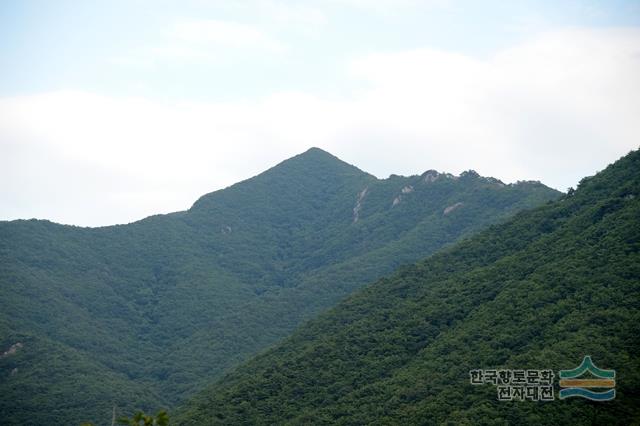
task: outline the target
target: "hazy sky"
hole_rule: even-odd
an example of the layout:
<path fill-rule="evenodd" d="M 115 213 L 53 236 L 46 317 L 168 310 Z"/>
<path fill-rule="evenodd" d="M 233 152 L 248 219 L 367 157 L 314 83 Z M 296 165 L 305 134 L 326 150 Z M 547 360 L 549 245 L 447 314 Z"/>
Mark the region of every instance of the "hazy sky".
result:
<path fill-rule="evenodd" d="M 314 1 L 243 0 L 9 1 L 0 2 L 0 219 L 44 218 L 63 223 L 92 226 L 131 222 L 151 214 L 187 209 L 199 196 L 254 175 L 284 159 L 316 145 L 376 176 L 419 174 L 428 169 L 459 173 L 467 168 L 509 182 L 534 178 L 562 191 L 640 146 L 640 1 L 578 1 L 336 0 Z"/>

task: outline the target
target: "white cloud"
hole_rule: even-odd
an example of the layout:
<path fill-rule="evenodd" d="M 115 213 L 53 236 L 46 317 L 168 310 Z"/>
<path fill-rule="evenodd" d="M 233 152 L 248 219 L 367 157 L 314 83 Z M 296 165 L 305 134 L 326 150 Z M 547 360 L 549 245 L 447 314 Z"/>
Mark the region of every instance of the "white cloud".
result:
<path fill-rule="evenodd" d="M 144 68 L 152 67 L 167 62 L 172 62 L 184 65 L 203 64 L 216 64 L 225 62 L 239 54 L 249 57 L 261 52 L 271 55 L 279 55 L 288 52 L 288 46 L 259 27 L 236 22 L 211 19 L 181 19 L 173 22 L 167 27 L 163 35 L 156 40 L 145 45 L 135 46 L 116 56 L 107 58 L 108 62 L 125 67 Z"/>
<path fill-rule="evenodd" d="M 211 45 L 234 48 L 264 49 L 273 52 L 281 52 L 285 50 L 285 46 L 280 42 L 264 32 L 254 27 L 240 23 L 209 19 L 203 20 L 182 20 L 174 23 L 169 32 L 170 39 L 177 42 L 184 42 L 193 45 L 198 45 L 202 46 Z"/>
<path fill-rule="evenodd" d="M 260 16 L 264 17 L 269 21 L 274 21 L 283 24 L 288 25 L 292 24 L 296 26 L 301 25 L 305 27 L 319 27 L 324 26 L 327 22 L 327 16 L 320 8 L 299 2 L 289 3 L 271 0 L 258 0 L 257 2 L 248 4 L 248 8 L 257 10 Z"/>
<path fill-rule="evenodd" d="M 638 146 L 637 137 L 640 133 L 640 122 L 633 118 L 640 113 L 640 54 L 640 34 L 637 30 L 619 31 L 568 30 L 545 34 L 519 46 L 502 51 L 485 61 L 450 53 L 427 49 L 408 52 L 372 55 L 354 62 L 351 69 L 354 74 L 371 82 L 371 89 L 367 94 L 370 100 L 362 107 L 379 108 L 369 113 L 397 131 L 410 132 L 423 139 L 430 148 L 414 146 L 412 150 L 421 150 L 434 158 L 451 158 L 444 167 L 455 168 L 460 164 L 509 179 L 526 178 L 540 178 L 563 190 L 581 176 L 603 166 L 602 161 L 612 160 L 627 150 Z M 438 148 L 450 155 L 439 154 Z"/>
<path fill-rule="evenodd" d="M 163 103 L 137 98 L 120 98 L 70 91 L 0 99 L 0 218 L 45 217 L 61 222 L 94 225 L 130 221 L 150 214 L 185 209 L 200 195 L 255 174 L 279 161 L 313 146 L 319 146 L 383 178 L 391 173 L 416 174 L 431 168 L 457 173 L 469 167 L 504 180 L 537 179 L 562 190 L 638 146 L 640 131 L 640 32 L 636 30 L 573 30 L 548 33 L 483 60 L 431 49 L 373 54 L 353 60 L 348 67 L 350 78 L 366 87 L 349 98 L 333 99 L 306 93 L 279 93 L 245 102 L 196 103 Z"/>
<path fill-rule="evenodd" d="M 331 2 L 341 6 L 345 5 L 386 15 L 393 14 L 403 9 L 428 8 L 441 8 L 451 6 L 452 2 L 451 0 L 331 0 Z"/>

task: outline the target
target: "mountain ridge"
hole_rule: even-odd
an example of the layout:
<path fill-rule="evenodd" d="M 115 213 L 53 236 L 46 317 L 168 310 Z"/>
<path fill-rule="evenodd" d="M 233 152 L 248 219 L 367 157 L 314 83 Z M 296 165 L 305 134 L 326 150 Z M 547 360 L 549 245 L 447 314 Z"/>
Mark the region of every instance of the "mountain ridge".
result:
<path fill-rule="evenodd" d="M 331 309 L 303 325 L 288 338 L 229 373 L 182 407 L 175 421 L 180 425 L 233 423 L 258 424 L 474 424 L 480 420 L 492 424 L 628 424 L 640 421 L 640 367 L 638 330 L 640 290 L 640 151 L 634 151 L 594 176 L 582 180 L 577 190 L 535 209 L 520 212 L 501 225 L 492 225 L 478 234 L 358 290 Z M 546 403 L 497 401 L 495 387 L 469 385 L 470 369 L 572 369 L 588 353 L 602 366 L 616 369 L 617 399 L 604 404 L 573 400 Z"/>
<path fill-rule="evenodd" d="M 305 165 L 316 160 L 325 165 L 333 162 L 331 169 L 341 168 L 365 176 L 373 181 L 384 182 L 391 180 L 422 178 L 431 183 L 440 178 L 456 180 L 460 178 L 477 178 L 487 182 L 510 187 L 522 185 L 534 185 L 556 190 L 547 186 L 538 180 L 520 180 L 510 183 L 506 183 L 494 177 L 481 175 L 472 169 L 466 170 L 457 175 L 444 171 L 429 169 L 421 174 L 405 175 L 392 174 L 385 178 L 379 178 L 351 164 L 340 159 L 329 152 L 317 147 L 311 147 L 306 151 L 283 161 L 254 176 L 242 180 L 229 186 L 206 193 L 196 199 L 189 208 L 166 213 L 156 213 L 127 223 L 92 226 L 86 226 L 62 223 L 56 222 L 46 218 L 23 218 L 7 220 L 0 220 L 0 223 L 28 221 L 38 221 L 47 222 L 58 225 L 79 228 L 87 228 L 91 229 L 124 226 L 154 218 L 166 216 L 181 215 L 205 207 L 209 199 L 217 197 L 219 193 L 234 189 L 240 186 L 251 184 L 273 173 L 278 173 L 299 161 Z"/>
<path fill-rule="evenodd" d="M 359 287 L 405 263 L 410 263 L 523 209 L 557 198 L 559 193 L 543 186 L 505 187 L 480 179 L 441 179 L 427 184 L 418 176 L 380 180 L 321 151 L 314 150 L 222 191 L 207 194 L 198 207 L 172 214 L 153 216 L 130 224 L 95 228 L 72 227 L 41 221 L 0 222 L 0 351 L 20 342 L 26 343 L 16 354 L 0 360 L 1 393 L 19 404 L 0 403 L 0 411 L 9 424 L 23 424 L 28 417 L 39 424 L 65 424 L 110 417 L 113 404 L 125 410 L 171 407 L 229 369 L 290 333 L 297 325 L 329 307 Z M 353 211 L 364 188 L 369 188 L 362 201 L 356 222 Z M 459 201 L 464 205 L 445 215 L 443 210 Z M 51 395 L 48 399 L 34 397 L 41 394 Z"/>

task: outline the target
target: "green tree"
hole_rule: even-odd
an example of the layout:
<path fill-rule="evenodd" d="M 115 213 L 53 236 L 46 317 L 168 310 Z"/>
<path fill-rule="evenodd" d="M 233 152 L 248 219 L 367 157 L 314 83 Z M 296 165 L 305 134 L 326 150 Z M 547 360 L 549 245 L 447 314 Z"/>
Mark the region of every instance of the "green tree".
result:
<path fill-rule="evenodd" d="M 137 412 L 132 418 L 125 417 L 121 417 L 117 420 L 119 425 L 120 424 L 132 426 L 169 426 L 169 418 L 168 413 L 164 410 L 160 410 L 156 416 L 147 415 L 141 411 Z"/>

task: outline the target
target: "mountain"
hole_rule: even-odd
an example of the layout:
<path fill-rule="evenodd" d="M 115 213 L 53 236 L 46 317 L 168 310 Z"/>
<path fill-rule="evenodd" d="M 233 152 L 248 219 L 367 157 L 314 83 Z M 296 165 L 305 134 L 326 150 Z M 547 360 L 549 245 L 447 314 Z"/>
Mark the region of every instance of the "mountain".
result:
<path fill-rule="evenodd" d="M 0 221 L 0 414 L 3 424 L 75 424 L 85 420 L 110 421 L 113 404 L 122 412 L 172 407 L 236 365 L 291 333 L 299 324 L 331 306 L 359 287 L 388 273 L 403 263 L 410 263 L 522 210 L 556 199 L 561 194 L 534 181 L 507 185 L 470 171 L 458 176 L 430 171 L 420 176 L 394 176 L 380 180 L 315 147 L 245 182 L 202 196 L 188 211 L 153 216 L 131 224 L 96 228 L 65 226 L 41 220 Z"/>
<path fill-rule="evenodd" d="M 403 267 L 393 274 L 359 290 L 333 308 L 298 329 L 292 336 L 230 373 L 181 408 L 175 422 L 181 425 L 220 424 L 568 424 L 640 424 L 640 169 L 640 151 L 634 151 L 592 178 L 583 178 L 577 190 L 552 203 L 516 215 L 504 224 L 495 225 L 414 265 Z M 495 369 L 560 371 L 576 368 L 587 354 L 598 367 L 615 370 L 615 400 L 597 403 L 580 398 L 559 400 L 556 380 L 554 402 L 498 401 L 495 385 L 470 385 L 470 371 Z"/>

